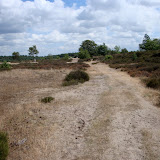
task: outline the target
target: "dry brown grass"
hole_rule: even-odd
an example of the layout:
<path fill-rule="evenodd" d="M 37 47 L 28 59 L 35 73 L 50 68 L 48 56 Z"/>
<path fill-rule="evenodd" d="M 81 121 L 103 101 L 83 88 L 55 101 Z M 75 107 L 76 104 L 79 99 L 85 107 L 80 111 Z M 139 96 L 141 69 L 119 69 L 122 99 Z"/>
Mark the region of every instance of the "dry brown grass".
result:
<path fill-rule="evenodd" d="M 45 117 L 42 113 L 48 106 L 41 103 L 40 101 L 43 97 L 51 95 L 53 90 L 57 88 L 61 87 L 62 80 L 63 80 L 66 74 L 70 72 L 70 70 L 63 69 L 59 70 L 36 70 L 18 69 L 16 70 L 1 72 L 0 77 L 0 119 L 0 130 L 7 132 L 9 134 L 10 152 L 9 159 L 21 159 L 26 152 L 29 154 L 31 150 L 30 149 L 34 148 L 33 153 L 27 156 L 26 159 L 31 159 L 39 154 L 34 147 L 34 143 L 36 145 L 38 144 L 43 145 L 39 142 L 36 142 L 37 140 L 35 136 L 47 134 L 47 133 L 41 132 L 41 127 L 45 121 Z M 18 144 L 25 141 L 23 145 Z M 45 131 L 47 132 L 47 127 Z"/>
<path fill-rule="evenodd" d="M 89 65 L 81 63 L 67 63 L 63 60 L 56 60 L 54 61 L 43 61 L 35 64 L 27 63 L 21 63 L 16 65 L 12 65 L 12 71 L 5 71 L 1 72 L 0 77 L 0 131 L 7 132 L 9 136 L 10 150 L 9 160 L 16 159 L 25 159 L 29 160 L 41 156 L 42 152 L 45 153 L 46 147 L 45 143 L 48 133 L 54 128 L 54 124 L 48 124 L 46 117 L 43 111 L 54 110 L 52 105 L 57 102 L 54 101 L 48 104 L 41 103 L 42 98 L 51 96 L 54 97 L 54 93 L 61 89 L 62 81 L 69 72 L 73 69 L 86 69 Z"/>
<path fill-rule="evenodd" d="M 58 86 L 65 75 L 66 71 L 64 70 L 28 70 L 24 69 L 26 70 L 13 70 L 9 72 L 6 71 L 6 72 L 1 73 L 0 78 L 0 90 L 1 88 L 0 97 L 0 103 L 1 107 L 0 114 L 3 113 L 5 113 L 12 108 L 8 107 L 10 104 L 12 107 L 12 103 L 18 103 L 23 100 L 24 95 L 30 95 L 33 89 L 38 88 L 45 88 L 49 87 L 53 88 Z M 31 101 L 31 99 L 27 100 L 30 101 Z M 29 97 L 32 98 L 32 97 L 33 96 Z"/>

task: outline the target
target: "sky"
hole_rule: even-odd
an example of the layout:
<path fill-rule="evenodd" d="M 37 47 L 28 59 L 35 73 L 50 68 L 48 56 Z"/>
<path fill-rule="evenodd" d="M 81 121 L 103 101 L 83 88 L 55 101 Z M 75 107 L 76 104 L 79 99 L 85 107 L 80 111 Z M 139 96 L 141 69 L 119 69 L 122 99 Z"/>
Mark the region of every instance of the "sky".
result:
<path fill-rule="evenodd" d="M 89 39 L 89 40 L 93 40 L 98 44 L 104 43 L 109 47 L 113 49 L 115 45 L 119 45 L 122 48 L 126 48 L 129 50 L 137 50 L 139 43 L 143 41 L 144 34 L 148 34 L 152 38 L 160 38 L 160 0 L 89 0 L 0 0 L 0 55 L 12 55 L 13 52 L 18 52 L 22 55 L 27 55 L 29 47 L 36 45 L 40 56 L 45 56 L 49 54 L 55 55 L 56 54 L 77 52 L 82 41 Z"/>

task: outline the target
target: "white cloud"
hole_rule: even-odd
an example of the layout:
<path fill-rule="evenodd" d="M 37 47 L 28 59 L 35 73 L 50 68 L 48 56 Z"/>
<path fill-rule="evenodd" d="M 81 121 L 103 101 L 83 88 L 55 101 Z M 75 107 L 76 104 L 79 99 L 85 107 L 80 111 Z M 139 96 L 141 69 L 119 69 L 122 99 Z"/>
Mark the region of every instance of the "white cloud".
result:
<path fill-rule="evenodd" d="M 149 7 L 156 7 L 160 6 L 160 1 L 158 0 L 151 0 L 153 1 L 149 0 L 127 0 L 128 2 L 134 4 L 138 4 L 143 5 Z"/>
<path fill-rule="evenodd" d="M 53 54 L 77 51 L 81 42 L 86 39 L 91 39 L 99 44 L 104 42 L 110 47 L 117 45 L 121 45 L 122 47 L 126 47 L 131 50 L 138 49 L 138 45 L 142 40 L 145 33 L 147 33 L 151 36 L 156 34 L 158 38 L 160 31 L 159 27 L 160 11 L 156 8 L 160 8 L 160 4 L 159 0 L 120 0 L 87 0 L 86 6 L 76 8 L 74 4 L 73 7 L 65 7 L 63 0 L 56 0 L 52 2 L 45 0 L 37 0 L 24 2 L 20 0 L 0 0 L 0 55 L 11 55 L 12 52 L 16 51 L 23 52 L 20 54 L 27 54 L 28 47 L 35 44 L 39 49 L 41 55 Z"/>

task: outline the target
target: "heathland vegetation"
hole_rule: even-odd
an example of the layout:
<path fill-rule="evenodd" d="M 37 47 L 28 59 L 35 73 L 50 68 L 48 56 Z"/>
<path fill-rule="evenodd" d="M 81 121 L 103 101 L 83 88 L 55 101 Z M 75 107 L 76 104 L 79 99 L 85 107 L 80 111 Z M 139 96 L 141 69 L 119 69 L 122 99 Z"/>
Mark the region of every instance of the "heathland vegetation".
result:
<path fill-rule="evenodd" d="M 79 57 L 80 58 L 79 62 L 88 61 L 92 59 L 95 60 L 99 60 L 103 62 L 108 63 L 111 67 L 116 68 L 121 68 L 126 71 L 132 76 L 139 76 L 148 77 L 145 81 L 148 87 L 159 88 L 160 86 L 160 39 L 151 39 L 146 33 L 142 42 L 139 46 L 139 51 L 132 51 L 128 52 L 127 48 L 121 48 L 117 45 L 112 49 L 108 47 L 105 43 L 98 45 L 92 40 L 86 40 L 81 43 L 79 50 L 79 52 L 75 53 L 69 53 L 58 55 L 53 55 L 49 54 L 48 56 L 41 57 L 37 56 L 39 52 L 35 45 L 29 48 L 28 52 L 28 56 L 22 55 L 18 52 L 13 52 L 11 56 L 0 56 L 0 61 L 3 62 L 0 66 L 0 70 L 9 70 L 11 67 L 7 62 L 7 61 L 14 62 L 24 62 L 13 66 L 12 68 L 17 68 L 42 69 L 59 68 L 69 67 L 76 64 L 70 64 L 65 62 L 72 60 L 71 58 Z M 82 69 L 86 67 L 85 63 L 80 65 L 81 66 L 75 65 L 78 67 L 75 69 Z M 36 61 L 36 60 L 40 63 L 25 63 L 27 62 Z"/>
<path fill-rule="evenodd" d="M 24 62 L 12 66 L 13 69 L 21 68 L 26 69 L 39 69 L 62 68 L 69 68 L 75 66 L 75 69 L 83 69 L 88 66 L 85 64 L 80 64 L 81 62 L 93 60 L 99 60 L 110 65 L 110 67 L 117 68 L 115 69 L 121 68 L 121 70 L 126 71 L 132 76 L 140 76 L 144 78 L 144 81 L 148 87 L 156 88 L 160 88 L 160 39 L 151 39 L 146 33 L 142 42 L 139 46 L 139 51 L 129 51 L 125 48 L 121 48 L 117 45 L 112 49 L 108 47 L 105 43 L 98 45 L 92 40 L 86 40 L 81 43 L 79 50 L 79 52 L 75 53 L 69 53 L 58 55 L 53 55 L 49 54 L 48 56 L 41 57 L 37 56 L 39 52 L 35 45 L 29 48 L 28 52 L 29 52 L 28 56 L 22 55 L 18 52 L 13 52 L 11 56 L 0 56 L 0 61 L 3 62 L 0 66 L 0 70 L 8 70 L 12 68 L 6 61 L 13 62 Z M 80 57 L 79 63 L 75 64 L 67 63 L 67 62 L 72 60 L 70 59 L 76 57 Z M 38 63 L 26 63 L 29 62 L 36 61 L 36 59 Z"/>
<path fill-rule="evenodd" d="M 9 150 L 8 139 L 8 137 L 6 133 L 0 132 L 0 160 L 5 160 L 7 158 Z"/>
<path fill-rule="evenodd" d="M 89 81 L 89 76 L 86 72 L 79 70 L 75 70 L 77 71 L 72 71 L 67 75 L 66 76 L 63 83 L 63 86 L 76 85 L 79 83 L 84 83 L 85 81 Z"/>
<path fill-rule="evenodd" d="M 151 39 L 146 33 L 141 44 L 139 44 L 139 51 L 129 51 L 125 48 L 121 48 L 117 45 L 112 49 L 110 48 L 104 43 L 100 45 L 96 44 L 93 40 L 86 40 L 82 42 L 79 48 L 79 52 L 75 53 L 69 53 L 58 55 L 53 55 L 49 54 L 48 56 L 38 56 L 39 51 L 35 45 L 29 48 L 28 52 L 28 56 L 26 55 L 22 55 L 18 52 L 13 52 L 11 56 L 0 56 L 0 71 L 3 71 L 15 69 L 37 69 L 36 71 L 40 69 L 50 70 L 51 69 L 63 69 L 74 70 L 65 75 L 60 82 L 64 84 L 60 85 L 66 86 L 75 85 L 89 81 L 89 76 L 84 70 L 90 66 L 86 63 L 82 62 L 87 61 L 96 60 L 91 64 L 96 64 L 100 62 L 108 64 L 110 67 L 124 71 L 128 72 L 132 77 L 141 77 L 142 81 L 149 87 L 156 89 L 160 89 L 160 39 Z M 0 132 L 0 160 L 5 160 L 8 154 L 8 136 L 5 132 Z M 38 77 L 38 81 L 44 79 L 39 85 L 45 85 L 47 80 L 51 77 L 52 78 L 56 78 L 51 74 L 50 77 L 46 79 L 46 75 L 34 72 Z M 51 96 L 45 95 L 40 100 L 40 102 L 45 103 L 50 103 L 56 99 Z M 76 58 L 77 56 L 80 60 L 76 63 L 70 63 L 72 58 Z M 11 97 L 9 95 L 1 97 L 3 100 Z M 24 87 L 23 80 L 20 85 Z M 51 78 L 51 85 L 51 87 L 53 82 Z M 15 90 L 15 94 L 17 94 L 16 89 Z M 15 64 L 9 62 L 15 62 Z M 58 73 L 62 75 L 60 71 Z M 27 85 L 29 83 L 26 81 Z M 33 83 L 31 82 L 29 86 Z M 17 77 L 14 78 L 17 80 Z M 29 76 L 26 78 L 30 78 Z"/>
<path fill-rule="evenodd" d="M 110 67 L 118 69 L 121 68 L 122 71 L 127 71 L 132 77 L 139 76 L 137 77 L 142 77 L 143 82 L 145 82 L 146 86 L 149 87 L 159 89 L 160 87 L 160 39 L 151 39 L 146 33 L 141 44 L 139 44 L 139 50 L 137 51 L 133 51 L 127 52 L 129 51 L 125 48 L 121 49 L 120 46 L 115 46 L 113 50 L 111 49 L 103 43 L 102 45 L 98 45 L 93 41 L 87 40 L 82 42 L 82 43 L 79 49 L 79 55 L 78 53 L 79 58 L 83 59 L 83 61 L 87 60 L 87 61 L 91 59 L 92 58 L 108 64 L 110 65 Z"/>

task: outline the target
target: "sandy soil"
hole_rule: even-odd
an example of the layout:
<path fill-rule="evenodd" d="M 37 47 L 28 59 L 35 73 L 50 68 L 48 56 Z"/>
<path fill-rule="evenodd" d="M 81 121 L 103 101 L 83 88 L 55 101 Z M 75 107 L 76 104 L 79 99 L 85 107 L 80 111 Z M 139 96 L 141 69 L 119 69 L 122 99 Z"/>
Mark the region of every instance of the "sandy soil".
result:
<path fill-rule="evenodd" d="M 69 63 L 77 63 L 79 59 L 80 58 L 72 58 L 72 61 L 70 62 L 66 62 Z"/>
<path fill-rule="evenodd" d="M 13 65 L 17 65 L 21 63 L 19 63 L 7 62 L 8 64 Z M 28 63 L 32 63 L 35 64 L 39 62 L 30 62 Z M 3 62 L 0 62 L 0 64 L 3 64 Z"/>
<path fill-rule="evenodd" d="M 63 160 L 160 160 L 160 109 L 153 105 L 154 99 L 153 95 L 158 94 L 158 92 L 144 88 L 138 79 L 132 78 L 127 74 L 110 68 L 104 64 L 99 63 L 95 65 L 93 65 L 86 71 L 90 74 L 91 80 L 85 83 L 75 86 L 64 87 L 60 86 L 60 83 L 68 71 L 63 71 L 63 76 L 57 71 L 43 71 L 46 76 L 47 84 L 44 85 L 44 76 L 42 79 L 42 83 L 38 83 L 36 87 L 33 86 L 34 82 L 32 79 L 31 86 L 14 99 L 10 105 L 11 109 L 14 105 L 16 108 L 16 113 L 12 111 L 7 118 L 3 118 L 1 129 L 9 131 L 10 141 L 10 151 L 9 160 Z M 56 100 L 50 104 L 44 104 L 40 103 L 39 99 L 45 96 L 53 96 Z M 59 79 L 53 82 L 57 85 L 52 86 L 51 82 L 47 76 L 50 72 L 50 76 L 59 74 Z M 41 71 L 36 71 L 36 76 L 42 75 Z M 30 71 L 25 70 L 28 72 L 34 77 Z M 9 105 L 6 101 L 6 106 L 10 106 Z"/>
<path fill-rule="evenodd" d="M 20 63 L 15 63 L 7 62 L 8 64 L 13 65 L 18 65 Z M 3 62 L 0 62 L 0 64 L 3 64 Z"/>

